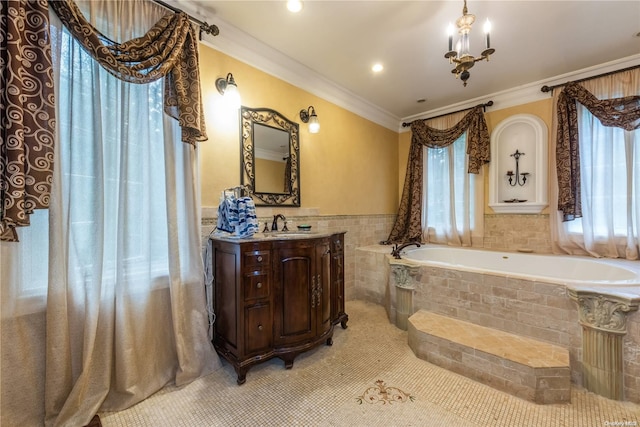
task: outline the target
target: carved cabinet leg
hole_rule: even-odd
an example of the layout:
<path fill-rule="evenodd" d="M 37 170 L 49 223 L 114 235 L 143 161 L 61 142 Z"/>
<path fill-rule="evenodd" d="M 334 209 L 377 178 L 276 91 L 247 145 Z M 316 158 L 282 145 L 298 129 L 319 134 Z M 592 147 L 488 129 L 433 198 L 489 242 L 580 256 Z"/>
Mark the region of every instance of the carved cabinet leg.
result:
<path fill-rule="evenodd" d="M 249 368 L 238 368 L 236 369 L 237 377 L 237 384 L 240 385 L 244 384 L 246 381 L 246 376 L 248 369 Z"/>
<path fill-rule="evenodd" d="M 347 329 L 348 326 L 347 325 L 348 317 L 345 316 L 345 319 L 341 321 L 341 325 L 343 329 Z"/>

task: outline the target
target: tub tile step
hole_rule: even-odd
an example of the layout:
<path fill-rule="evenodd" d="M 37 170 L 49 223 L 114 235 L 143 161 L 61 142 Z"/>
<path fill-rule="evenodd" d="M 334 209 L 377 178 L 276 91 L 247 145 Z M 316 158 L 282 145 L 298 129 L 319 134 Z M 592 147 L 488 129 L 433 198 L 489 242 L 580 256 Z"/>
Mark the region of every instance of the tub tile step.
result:
<path fill-rule="evenodd" d="M 570 367 L 568 350 L 558 346 L 429 312 L 421 309 L 408 319 L 408 337 L 409 345 L 417 357 L 527 400 L 542 404 L 570 402 Z"/>

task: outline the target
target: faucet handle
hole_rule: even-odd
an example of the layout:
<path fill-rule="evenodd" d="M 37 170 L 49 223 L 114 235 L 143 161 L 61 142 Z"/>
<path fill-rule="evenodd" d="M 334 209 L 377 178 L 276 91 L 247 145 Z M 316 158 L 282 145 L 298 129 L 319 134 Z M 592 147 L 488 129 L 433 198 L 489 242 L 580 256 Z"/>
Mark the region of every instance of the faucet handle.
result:
<path fill-rule="evenodd" d="M 282 231 L 289 231 L 287 227 L 287 221 L 284 221 L 284 225 L 282 229 Z"/>

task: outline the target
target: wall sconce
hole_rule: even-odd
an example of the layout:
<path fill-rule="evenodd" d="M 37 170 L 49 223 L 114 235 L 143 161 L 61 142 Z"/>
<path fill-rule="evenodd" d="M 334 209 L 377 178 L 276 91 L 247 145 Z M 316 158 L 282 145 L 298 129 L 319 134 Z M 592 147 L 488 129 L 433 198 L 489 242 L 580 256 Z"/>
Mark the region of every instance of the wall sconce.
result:
<path fill-rule="evenodd" d="M 320 126 L 315 110 L 313 106 L 309 106 L 307 110 L 300 110 L 300 118 L 303 123 L 308 123 L 309 131 L 311 133 L 319 133 Z"/>
<path fill-rule="evenodd" d="M 241 105 L 241 100 L 237 85 L 233 77 L 232 73 L 228 73 L 226 78 L 218 78 L 215 83 L 216 88 L 221 95 L 225 98 L 225 102 L 230 106 L 228 107 L 235 109 L 239 109 Z"/>

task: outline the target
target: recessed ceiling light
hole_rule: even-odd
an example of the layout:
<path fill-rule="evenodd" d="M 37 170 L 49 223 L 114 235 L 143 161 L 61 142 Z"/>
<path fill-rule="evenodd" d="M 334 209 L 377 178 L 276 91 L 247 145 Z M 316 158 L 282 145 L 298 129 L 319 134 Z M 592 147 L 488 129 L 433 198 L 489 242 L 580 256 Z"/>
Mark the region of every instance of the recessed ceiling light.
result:
<path fill-rule="evenodd" d="M 372 71 L 376 73 L 378 73 L 382 71 L 384 67 L 383 66 L 381 63 L 377 63 L 372 66 Z"/>
<path fill-rule="evenodd" d="M 302 8 L 302 2 L 299 0 L 288 0 L 287 3 L 287 9 L 291 12 L 295 13 L 299 12 Z"/>

